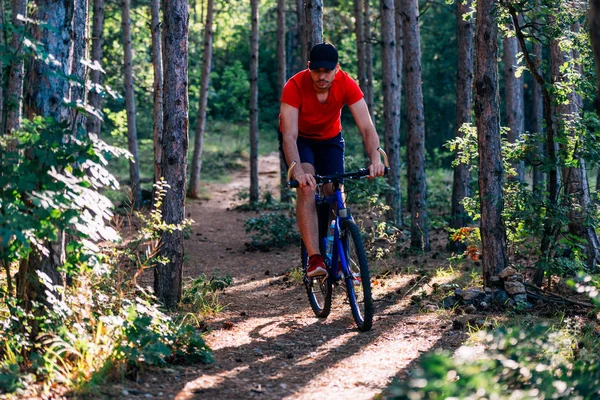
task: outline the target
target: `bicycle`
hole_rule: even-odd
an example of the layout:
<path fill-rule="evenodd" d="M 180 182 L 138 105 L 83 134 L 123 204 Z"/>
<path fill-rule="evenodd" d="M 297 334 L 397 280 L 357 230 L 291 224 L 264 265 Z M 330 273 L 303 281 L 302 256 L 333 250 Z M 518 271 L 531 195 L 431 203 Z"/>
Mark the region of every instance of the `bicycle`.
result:
<path fill-rule="evenodd" d="M 304 275 L 303 279 L 307 292 L 312 310 L 318 318 L 325 318 L 329 315 L 331 310 L 333 285 L 340 281 L 344 283 L 354 319 L 360 331 L 369 331 L 372 326 L 374 311 L 367 257 L 360 231 L 345 203 L 341 186 L 344 180 L 362 179 L 369 175 L 369 171 L 365 168 L 353 172 L 323 176 L 316 175 L 317 189 L 315 196 L 317 206 L 319 233 L 319 247 L 324 257 L 328 275 L 324 277 L 309 278 L 306 273 L 308 264 L 308 255 L 303 241 L 301 241 L 301 258 Z M 292 169 L 296 164 L 295 160 L 289 167 L 287 179 L 289 188 L 298 188 L 298 182 L 290 179 Z M 329 195 L 324 195 L 323 186 L 329 183 L 333 184 L 333 193 Z M 382 149 L 378 148 L 383 157 L 386 168 L 385 172 L 389 172 L 389 165 L 386 153 Z M 328 247 L 328 237 L 331 244 Z"/>

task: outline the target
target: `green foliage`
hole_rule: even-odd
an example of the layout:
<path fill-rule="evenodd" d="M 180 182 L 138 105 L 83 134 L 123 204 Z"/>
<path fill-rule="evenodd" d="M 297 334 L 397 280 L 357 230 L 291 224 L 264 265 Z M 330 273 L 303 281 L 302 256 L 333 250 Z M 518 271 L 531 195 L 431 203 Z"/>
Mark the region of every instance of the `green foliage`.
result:
<path fill-rule="evenodd" d="M 249 101 L 250 85 L 247 72 L 239 60 L 235 60 L 232 64 L 225 67 L 224 71 L 220 74 L 213 72 L 211 75 L 214 89 L 209 94 L 210 114 L 216 118 L 227 119 L 233 121 L 245 121 L 249 115 Z"/>
<path fill-rule="evenodd" d="M 44 385 L 62 384 L 81 393 L 104 380 L 117 369 L 128 369 L 145 364 L 161 365 L 171 362 L 209 361 L 211 357 L 199 331 L 191 325 L 178 324 L 160 310 L 158 302 L 137 286 L 137 278 L 145 270 L 164 260 L 158 257 L 161 232 L 185 228 L 191 221 L 175 225 L 164 223 L 160 209 L 163 197 L 168 187 L 164 182 L 157 183 L 155 208 L 146 216 L 138 214 L 142 227 L 126 242 L 122 242 L 116 230 L 107 224 L 111 216 L 115 225 L 121 224 L 123 218 L 112 215 L 112 203 L 98 191 L 105 186 L 118 188 L 118 182 L 104 167 L 110 157 L 117 157 L 128 153 L 110 146 L 81 130 L 40 117 L 24 121 L 22 130 L 0 139 L 5 150 L 1 159 L 0 189 L 0 261 L 3 268 L 0 277 L 0 337 L 6 338 L 0 348 L 0 392 L 16 392 L 24 396 L 35 391 L 34 381 Z M 68 233 L 69 240 L 65 247 L 65 260 L 59 267 L 67 283 L 55 286 L 46 274 L 35 270 L 23 272 L 22 267 L 39 258 L 44 259 L 61 233 Z M 21 279 L 27 280 L 38 296 L 30 301 L 17 291 L 12 279 L 18 266 Z"/>
<path fill-rule="evenodd" d="M 217 313 L 221 311 L 223 307 L 219 301 L 218 294 L 232 284 L 233 280 L 230 275 L 220 276 L 216 270 L 210 277 L 202 274 L 184 285 L 181 303 L 187 309 L 200 314 L 205 315 Z"/>
<path fill-rule="evenodd" d="M 499 399 L 577 398 L 582 399 L 597 399 L 600 386 L 600 368 L 597 362 L 598 347 L 596 331 L 578 319 L 567 319 L 555 325 L 541 324 L 534 325 L 529 319 L 525 326 L 511 327 L 501 327 L 490 333 L 480 329 L 477 335 L 485 347 L 483 351 L 476 347 L 462 346 L 454 354 L 446 350 L 436 350 L 425 354 L 411 372 L 408 380 L 394 382 L 387 390 L 385 398 L 401 400 L 461 398 L 468 399 L 494 398 Z M 598 280 L 588 276 L 580 276 L 577 282 L 572 282 L 579 293 L 586 293 L 598 304 Z"/>
<path fill-rule="evenodd" d="M 292 244 L 298 243 L 300 237 L 296 229 L 296 221 L 294 217 L 290 217 L 285 214 L 273 212 L 269 212 L 254 218 L 250 218 L 245 221 L 245 227 L 246 233 L 257 232 L 251 237 L 252 241 L 249 246 L 254 249 L 268 249 L 273 247 L 282 248 Z"/>

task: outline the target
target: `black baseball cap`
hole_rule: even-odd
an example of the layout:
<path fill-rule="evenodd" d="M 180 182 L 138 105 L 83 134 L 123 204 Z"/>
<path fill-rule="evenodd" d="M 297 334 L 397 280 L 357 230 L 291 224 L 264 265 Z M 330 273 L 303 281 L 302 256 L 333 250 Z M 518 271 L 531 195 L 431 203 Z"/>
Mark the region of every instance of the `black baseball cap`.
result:
<path fill-rule="evenodd" d="M 310 61 L 310 69 L 315 70 L 321 68 L 328 70 L 333 70 L 336 68 L 338 61 L 338 52 L 336 48 L 332 44 L 324 42 L 316 45 L 311 49 L 309 61 Z"/>

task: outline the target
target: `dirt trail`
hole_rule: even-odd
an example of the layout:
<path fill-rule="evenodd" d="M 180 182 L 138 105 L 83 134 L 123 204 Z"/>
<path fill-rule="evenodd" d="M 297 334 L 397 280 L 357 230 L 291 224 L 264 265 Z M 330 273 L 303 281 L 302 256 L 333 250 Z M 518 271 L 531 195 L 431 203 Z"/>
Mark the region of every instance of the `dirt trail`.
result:
<path fill-rule="evenodd" d="M 290 282 L 284 274 L 299 263 L 299 249 L 293 244 L 283 251 L 247 252 L 244 243 L 250 241 L 243 228 L 245 219 L 258 214 L 230 211 L 232 202 L 239 191 L 249 186 L 248 170 L 235 173 L 229 184 L 211 184 L 212 199 L 187 203 L 187 213 L 195 222 L 192 235 L 186 243 L 187 258 L 184 275 L 192 278 L 201 273 L 209 275 L 215 270 L 233 276 L 234 282 L 220 298 L 227 310 L 207 321 L 212 330 L 206 336 L 207 343 L 213 349 L 216 362 L 209 365 L 198 365 L 144 373 L 140 378 L 139 391 L 127 392 L 142 397 L 186 399 L 314 399 L 327 397 L 333 399 L 369 399 L 383 390 L 395 376 L 403 379 L 410 364 L 423 352 L 435 347 L 456 348 L 464 339 L 464 333 L 452 329 L 451 316 L 443 313 L 422 313 L 409 303 L 411 294 L 404 296 L 415 284 L 415 276 L 392 273 L 378 279 L 374 289 L 376 315 L 372 331 L 363 334 L 356 330 L 342 287 L 335 289 L 333 311 L 325 321 L 315 318 L 310 309 L 304 287 L 297 282 Z M 277 153 L 260 158 L 260 188 L 277 186 L 279 163 Z M 397 264 L 384 266 L 371 263 L 372 276 L 390 267 L 394 270 L 401 262 L 397 260 Z M 422 265 L 430 255 L 419 259 L 411 258 L 402 261 Z"/>

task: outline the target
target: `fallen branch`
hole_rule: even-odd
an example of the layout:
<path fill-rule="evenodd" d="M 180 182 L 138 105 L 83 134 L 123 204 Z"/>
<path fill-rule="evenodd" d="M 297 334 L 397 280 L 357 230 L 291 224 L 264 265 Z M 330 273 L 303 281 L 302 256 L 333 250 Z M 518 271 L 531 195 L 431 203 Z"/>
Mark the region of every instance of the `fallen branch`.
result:
<path fill-rule="evenodd" d="M 535 293 L 531 291 L 527 290 L 527 295 L 537 299 L 554 303 L 567 303 L 581 306 L 590 308 L 594 308 L 594 304 L 582 302 L 576 300 L 572 300 L 562 296 L 552 293 L 550 293 L 534 285 L 528 283 L 524 283 L 525 286 L 533 289 L 541 293 Z"/>

